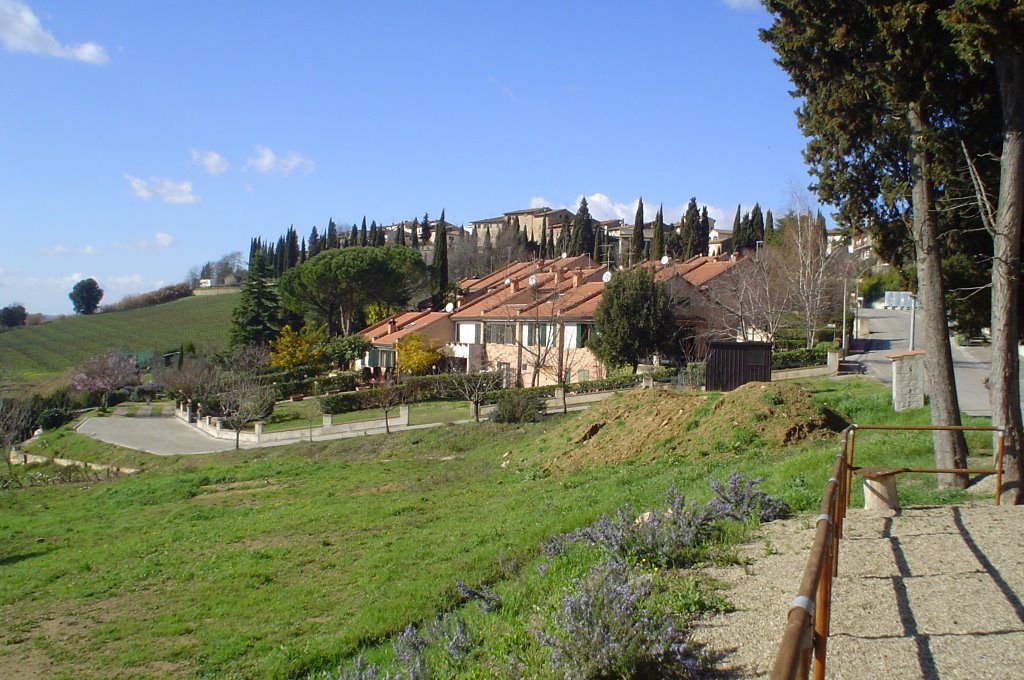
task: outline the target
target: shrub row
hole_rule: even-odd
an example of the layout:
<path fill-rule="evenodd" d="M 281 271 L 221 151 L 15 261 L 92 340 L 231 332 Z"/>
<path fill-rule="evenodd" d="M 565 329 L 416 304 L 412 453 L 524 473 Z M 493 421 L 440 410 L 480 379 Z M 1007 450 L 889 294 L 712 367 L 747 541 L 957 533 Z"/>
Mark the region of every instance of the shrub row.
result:
<path fill-rule="evenodd" d="M 277 400 L 283 400 L 297 394 L 310 395 L 323 394 L 329 391 L 339 390 L 345 392 L 354 390 L 356 381 L 356 372 L 346 372 L 333 376 L 321 376 L 274 383 Z"/>
<path fill-rule="evenodd" d="M 193 288 L 187 283 L 179 283 L 166 286 L 154 291 L 126 296 L 117 302 L 103 307 L 104 312 L 122 311 L 158 305 L 191 296 Z"/>
<path fill-rule="evenodd" d="M 812 349 L 802 349 L 774 352 L 772 359 L 772 369 L 775 370 L 822 365 L 827 364 L 827 349 L 829 345 L 820 345 Z"/>
<path fill-rule="evenodd" d="M 336 414 L 371 408 L 375 406 L 375 395 L 371 393 L 374 388 L 362 391 L 351 391 L 320 397 L 320 403 L 321 411 L 325 414 Z"/>

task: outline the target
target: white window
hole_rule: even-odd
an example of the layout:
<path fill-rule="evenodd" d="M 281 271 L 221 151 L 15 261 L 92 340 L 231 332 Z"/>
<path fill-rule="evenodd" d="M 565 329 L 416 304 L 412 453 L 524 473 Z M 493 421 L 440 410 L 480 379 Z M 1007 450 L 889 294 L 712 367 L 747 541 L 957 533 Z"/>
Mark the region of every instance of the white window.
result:
<path fill-rule="evenodd" d="M 458 324 L 458 342 L 465 344 L 475 344 L 479 343 L 479 331 L 478 333 L 479 324 L 472 322 L 463 322 Z"/>

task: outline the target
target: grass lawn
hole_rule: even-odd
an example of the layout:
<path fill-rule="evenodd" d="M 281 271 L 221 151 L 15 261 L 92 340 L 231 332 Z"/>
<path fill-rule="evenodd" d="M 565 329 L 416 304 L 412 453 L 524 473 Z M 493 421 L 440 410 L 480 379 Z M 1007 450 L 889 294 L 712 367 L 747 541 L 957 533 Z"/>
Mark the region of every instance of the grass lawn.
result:
<path fill-rule="evenodd" d="M 444 677 L 482 678 L 505 674 L 513 662 L 524 665 L 526 677 L 552 677 L 531 631 L 586 565 L 588 557 L 558 562 L 541 575 L 536 569 L 543 539 L 581 526 L 629 501 L 637 508 L 651 507 L 672 483 L 699 502 L 708 496 L 706 479 L 737 471 L 765 477 L 764 488 L 807 510 L 817 507 L 836 449 L 835 438 L 811 440 L 782 449 L 756 445 L 724 455 L 704 456 L 681 452 L 647 461 L 626 461 L 555 475 L 539 464 L 502 465 L 509 451 L 542 460 L 538 441 L 572 447 L 584 414 L 568 414 L 521 427 L 481 423 L 239 452 L 162 458 L 120 449 L 64 431 L 47 433 L 32 450 L 145 468 L 145 473 L 111 482 L 0 491 L 0 678 L 23 674 L 61 678 L 138 677 L 291 678 L 333 669 L 362 649 L 375 659 L 389 656 L 390 638 L 412 622 L 424 622 L 459 605 L 454 579 L 470 584 L 491 583 L 503 604 L 493 616 L 463 605 L 476 652 Z M 884 387 L 858 380 L 845 383 L 816 381 L 816 398 L 861 423 L 887 417 Z M 894 440 L 864 434 L 857 442 L 863 462 L 889 460 Z M 907 439 L 900 461 L 926 463 L 931 458 L 926 438 Z M 934 493 L 923 480 L 914 497 L 929 501 L 956 496 Z M 898 416 L 910 423 L 928 419 L 923 410 Z M 438 405 L 432 417 L 447 417 Z"/>
<path fill-rule="evenodd" d="M 275 405 L 274 412 L 264 426 L 264 432 L 307 429 L 311 426 L 320 427 L 322 419 L 318 398 L 306 398 L 300 401 L 283 401 Z M 433 423 L 446 423 L 469 418 L 469 402 L 449 401 L 436 401 L 409 404 L 409 425 Z M 332 424 L 339 424 L 370 420 L 383 419 L 383 411 L 378 408 L 372 408 L 332 415 Z M 391 418 L 397 417 L 397 407 L 391 411 Z"/>

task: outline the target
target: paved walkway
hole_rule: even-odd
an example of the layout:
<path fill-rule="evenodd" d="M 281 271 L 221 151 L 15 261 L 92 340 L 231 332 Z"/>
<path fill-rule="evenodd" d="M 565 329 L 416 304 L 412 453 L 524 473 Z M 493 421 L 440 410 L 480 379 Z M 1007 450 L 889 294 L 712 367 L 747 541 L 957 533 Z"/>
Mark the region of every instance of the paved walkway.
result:
<path fill-rule="evenodd" d="M 850 510 L 840 554 L 839 575 L 834 585 L 833 614 L 826 677 L 848 679 L 880 678 L 943 679 L 1015 678 L 1024 676 L 1024 559 L 1019 538 L 1024 530 L 1024 507 L 996 506 L 988 501 L 959 506 L 908 508 L 892 519 L 858 510 Z M 813 521 L 807 517 L 764 526 L 761 539 L 746 548 L 751 561 L 747 566 L 713 569 L 710 574 L 734 586 L 726 594 L 738 609 L 734 612 L 705 619 L 698 624 L 695 637 L 723 655 L 719 664 L 726 678 L 767 678 L 785 625 L 786 611 L 795 594 L 813 538 Z"/>
<path fill-rule="evenodd" d="M 77 432 L 113 444 L 159 455 L 197 454 L 234 449 L 234 442 L 213 438 L 190 426 L 175 417 L 125 417 L 115 416 L 87 418 L 75 428 Z"/>

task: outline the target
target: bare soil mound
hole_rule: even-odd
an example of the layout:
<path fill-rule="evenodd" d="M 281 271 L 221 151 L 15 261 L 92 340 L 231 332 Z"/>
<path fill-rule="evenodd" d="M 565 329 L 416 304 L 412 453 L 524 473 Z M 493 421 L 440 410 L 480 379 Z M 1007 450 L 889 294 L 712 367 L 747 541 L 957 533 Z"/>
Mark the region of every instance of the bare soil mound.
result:
<path fill-rule="evenodd" d="M 834 413 L 816 406 L 806 388 L 794 383 L 750 383 L 728 393 L 677 392 L 655 389 L 637 389 L 622 393 L 593 406 L 579 418 L 544 437 L 535 449 L 543 468 L 551 472 L 565 472 L 588 466 L 633 460 L 648 461 L 663 455 L 724 456 L 759 448 L 776 449 L 817 435 L 839 431 L 846 424 Z"/>

